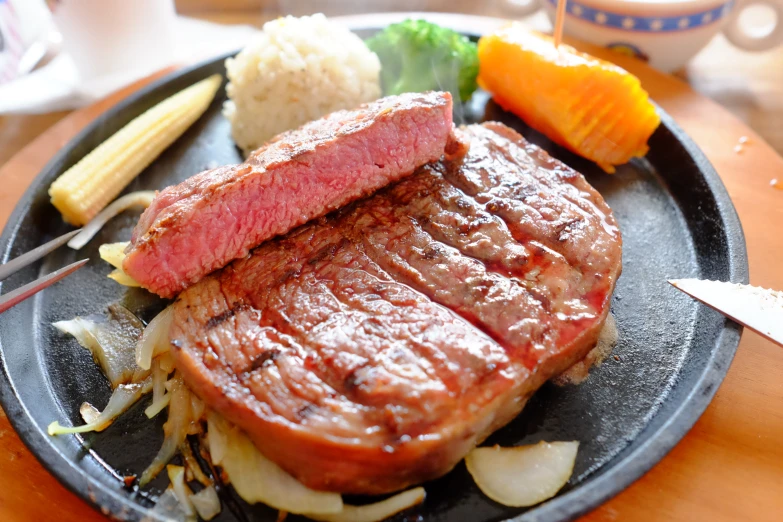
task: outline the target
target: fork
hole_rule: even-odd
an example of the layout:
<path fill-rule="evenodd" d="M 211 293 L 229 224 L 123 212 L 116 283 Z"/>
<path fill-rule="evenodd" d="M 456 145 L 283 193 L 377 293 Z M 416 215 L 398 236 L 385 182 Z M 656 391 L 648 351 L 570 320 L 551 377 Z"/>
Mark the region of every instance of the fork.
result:
<path fill-rule="evenodd" d="M 85 265 L 90 259 L 82 259 L 44 276 L 4 295 L 0 296 L 0 314 L 31 296 L 69 275 Z M 80 230 L 74 230 L 32 250 L 0 266 L 0 281 L 1 281 L 61 246 L 78 233 Z"/>

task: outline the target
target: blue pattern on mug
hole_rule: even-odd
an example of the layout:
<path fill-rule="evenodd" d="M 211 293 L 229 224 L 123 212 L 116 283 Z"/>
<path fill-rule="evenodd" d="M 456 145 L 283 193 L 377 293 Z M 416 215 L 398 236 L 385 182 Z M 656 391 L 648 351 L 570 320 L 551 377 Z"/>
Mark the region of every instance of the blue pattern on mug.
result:
<path fill-rule="evenodd" d="M 648 17 L 614 13 L 599 9 L 577 2 L 569 1 L 567 9 L 569 14 L 581 19 L 603 26 L 631 31 L 652 32 L 665 32 L 687 30 L 710 24 L 728 15 L 735 1 L 731 0 L 723 4 L 705 11 L 690 14 L 674 16 L 656 16 Z M 556 5 L 558 0 L 548 0 L 550 4 Z"/>

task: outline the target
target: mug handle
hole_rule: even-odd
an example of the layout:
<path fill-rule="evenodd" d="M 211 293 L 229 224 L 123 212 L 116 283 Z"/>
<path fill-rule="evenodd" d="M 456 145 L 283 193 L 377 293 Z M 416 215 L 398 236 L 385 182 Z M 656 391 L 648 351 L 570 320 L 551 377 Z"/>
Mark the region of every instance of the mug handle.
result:
<path fill-rule="evenodd" d="M 541 9 L 543 2 L 540 0 L 501 0 L 502 5 L 504 10 L 511 16 L 526 16 L 534 13 Z"/>
<path fill-rule="evenodd" d="M 734 45 L 739 48 L 750 51 L 761 51 L 773 48 L 783 43 L 783 1 L 777 0 L 749 0 L 744 2 L 740 2 L 736 11 L 723 31 L 728 40 Z M 776 13 L 776 20 L 774 25 L 769 33 L 764 35 L 753 34 L 748 28 L 743 26 L 740 22 L 740 15 L 743 10 L 751 5 L 762 5 L 770 8 Z"/>

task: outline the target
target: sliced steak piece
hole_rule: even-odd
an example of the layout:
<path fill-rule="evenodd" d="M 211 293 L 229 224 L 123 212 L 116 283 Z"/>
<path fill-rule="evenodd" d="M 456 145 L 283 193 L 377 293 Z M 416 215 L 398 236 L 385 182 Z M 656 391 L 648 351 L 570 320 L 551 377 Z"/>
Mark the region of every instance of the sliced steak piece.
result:
<path fill-rule="evenodd" d="M 610 297 L 621 268 L 621 237 L 609 207 L 583 177 L 500 124 L 487 124 L 462 130 L 471 147 L 465 157 L 423 166 L 413 175 L 365 199 L 260 246 L 250 256 L 232 264 L 183 292 L 175 303 L 171 336 L 176 364 L 191 388 L 212 408 L 243 428 L 262 452 L 309 487 L 348 493 L 385 493 L 443 475 L 493 431 L 509 422 L 541 384 L 583 358 L 594 344 L 609 309 Z"/>
<path fill-rule="evenodd" d="M 409 174 L 419 166 L 442 157 L 452 130 L 452 101 L 449 93 L 432 92 L 387 97 L 354 110 L 336 112 L 293 131 L 282 134 L 250 156 L 245 163 L 203 172 L 158 194 L 135 227 L 123 266 L 124 270 L 146 288 L 164 297 L 171 297 L 208 273 L 246 255 L 248 251 L 270 237 L 285 233 L 297 226 L 347 204 Z"/>

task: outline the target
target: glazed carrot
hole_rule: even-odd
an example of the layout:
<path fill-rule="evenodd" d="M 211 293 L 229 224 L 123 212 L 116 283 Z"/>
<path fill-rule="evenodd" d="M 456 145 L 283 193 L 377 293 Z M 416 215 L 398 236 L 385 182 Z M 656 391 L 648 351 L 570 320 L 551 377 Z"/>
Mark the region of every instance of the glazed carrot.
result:
<path fill-rule="evenodd" d="M 596 163 L 607 172 L 613 173 L 616 165 L 625 163 L 634 157 L 644 156 L 648 150 L 647 141 L 659 124 L 660 119 L 637 78 L 621 68 L 562 44 L 556 49 L 550 37 L 528 31 L 517 22 L 479 39 L 478 45 L 480 69 L 478 79 L 479 85 L 491 93 L 498 104 L 521 117 L 525 122 L 557 143 Z"/>

